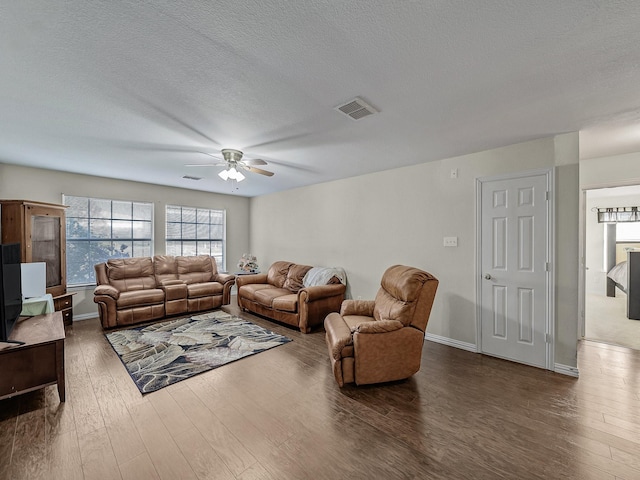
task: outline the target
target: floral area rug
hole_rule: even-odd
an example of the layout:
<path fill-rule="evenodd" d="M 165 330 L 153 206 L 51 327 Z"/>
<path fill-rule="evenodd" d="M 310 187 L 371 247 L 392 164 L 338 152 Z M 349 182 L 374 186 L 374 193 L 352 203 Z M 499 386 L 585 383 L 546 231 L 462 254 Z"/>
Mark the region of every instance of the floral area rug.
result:
<path fill-rule="evenodd" d="M 234 361 L 287 343 L 290 339 L 222 311 L 216 311 L 195 316 L 176 319 L 133 328 L 106 333 L 106 337 L 121 360 L 141 393 L 149 393 L 198 374 L 218 367 Z"/>

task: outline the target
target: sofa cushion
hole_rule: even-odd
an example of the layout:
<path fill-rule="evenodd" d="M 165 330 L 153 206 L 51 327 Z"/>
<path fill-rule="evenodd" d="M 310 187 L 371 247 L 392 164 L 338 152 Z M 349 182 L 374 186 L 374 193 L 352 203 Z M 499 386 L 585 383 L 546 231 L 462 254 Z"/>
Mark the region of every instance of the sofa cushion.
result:
<path fill-rule="evenodd" d="M 147 290 L 129 291 L 121 292 L 116 302 L 117 307 L 118 309 L 143 306 L 148 305 L 164 303 L 165 297 L 163 290 L 159 289 L 145 289 Z"/>
<path fill-rule="evenodd" d="M 396 320 L 407 326 L 411 323 L 417 300 L 425 282 L 430 278 L 427 273 L 422 271 L 403 266 L 397 265 L 388 268 L 383 277 L 381 283 L 381 287 L 378 292 L 375 299 L 374 316 L 376 320 Z M 415 272 L 409 275 L 405 274 L 407 270 L 415 270 Z"/>
<path fill-rule="evenodd" d="M 304 286 L 303 281 L 304 277 L 308 271 L 312 268 L 311 266 L 303 265 L 292 264 L 287 272 L 287 276 L 283 285 L 283 288 L 290 290 L 292 292 L 297 293 Z"/>
<path fill-rule="evenodd" d="M 267 273 L 267 282 L 272 285 L 278 288 L 283 288 L 284 283 L 286 280 L 289 269 L 294 263 L 283 261 L 277 261 L 272 264 L 269 269 Z"/>
<path fill-rule="evenodd" d="M 272 308 L 276 310 L 291 312 L 297 312 L 298 300 L 298 295 L 292 292 L 291 294 L 279 296 L 272 300 Z"/>
<path fill-rule="evenodd" d="M 152 258 L 148 257 L 137 257 L 131 258 L 111 259 L 106 262 L 106 270 L 107 276 L 111 285 L 121 292 L 151 289 L 156 289 L 156 282 L 154 274 Z"/>
<path fill-rule="evenodd" d="M 178 274 L 176 258 L 174 256 L 162 255 L 155 255 L 153 259 L 154 272 L 157 285 L 159 285 L 168 280 L 178 280 Z"/>
<path fill-rule="evenodd" d="M 380 287 L 375 299 L 374 314 L 375 320 L 399 320 L 404 326 L 408 326 L 412 318 L 415 307 L 415 303 L 405 302 L 399 300 L 391 295 L 384 289 Z"/>
<path fill-rule="evenodd" d="M 184 281 L 188 284 L 200 283 L 204 283 L 213 281 L 213 275 L 218 272 L 215 271 L 213 266 L 215 261 L 210 256 L 204 255 L 198 256 L 175 256 L 177 265 L 178 278 Z"/>
<path fill-rule="evenodd" d="M 188 298 L 195 298 L 214 295 L 222 295 L 223 291 L 223 285 L 217 282 L 209 282 L 205 283 L 201 283 L 191 284 L 187 285 L 187 294 Z"/>
<path fill-rule="evenodd" d="M 345 323 L 347 324 L 351 331 L 355 330 L 357 326 L 363 323 L 376 321 L 373 317 L 358 315 L 347 315 L 342 317 Z"/>
<path fill-rule="evenodd" d="M 248 300 L 255 301 L 255 292 L 260 290 L 273 288 L 273 286 L 269 284 L 248 284 L 241 286 L 238 290 L 238 294 L 239 296 Z"/>
<path fill-rule="evenodd" d="M 290 291 L 282 288 L 267 288 L 259 290 L 254 293 L 254 301 L 264 306 L 272 308 L 273 300 L 278 297 L 290 295 Z"/>

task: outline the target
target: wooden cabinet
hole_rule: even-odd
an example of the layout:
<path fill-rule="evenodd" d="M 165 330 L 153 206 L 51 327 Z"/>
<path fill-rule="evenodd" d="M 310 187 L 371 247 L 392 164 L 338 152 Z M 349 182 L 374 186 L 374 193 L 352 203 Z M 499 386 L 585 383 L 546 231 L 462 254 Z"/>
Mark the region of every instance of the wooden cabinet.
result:
<path fill-rule="evenodd" d="M 66 294 L 66 237 L 65 212 L 66 206 L 33 201 L 17 200 L 0 200 L 1 216 L 1 237 L 2 243 L 12 243 L 19 242 L 21 246 L 21 262 L 46 262 L 46 291 L 56 297 Z"/>
<path fill-rule="evenodd" d="M 53 298 L 54 304 L 54 310 L 62 313 L 63 321 L 65 326 L 72 324 L 73 318 L 73 301 L 72 297 L 77 292 L 67 293 Z"/>
<path fill-rule="evenodd" d="M 40 315 L 32 317 L 21 317 L 9 337 L 10 342 L 19 342 L 20 345 L 0 350 L 0 362 L 2 366 L 3 372 L 0 376 L 0 399 L 8 398 L 18 394 L 27 392 L 42 388 L 49 385 L 57 385 L 60 401 L 65 402 L 64 340 L 65 334 L 62 318 L 60 312 L 50 314 Z"/>

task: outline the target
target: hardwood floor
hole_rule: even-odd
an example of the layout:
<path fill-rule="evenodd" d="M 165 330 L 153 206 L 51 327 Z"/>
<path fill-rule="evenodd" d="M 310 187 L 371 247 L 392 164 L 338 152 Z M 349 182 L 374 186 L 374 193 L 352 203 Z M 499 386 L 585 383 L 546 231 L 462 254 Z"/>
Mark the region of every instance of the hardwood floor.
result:
<path fill-rule="evenodd" d="M 242 480 L 271 479 L 640 479 L 640 352 L 587 341 L 579 345 L 580 380 L 425 341 L 421 372 L 406 381 L 377 386 L 339 388 L 332 377 L 322 331 L 307 335 L 251 315 L 245 317 L 295 341 L 213 370 L 142 397 L 108 344 L 97 319 L 75 322 L 66 332 L 67 403 L 59 404 L 56 386 L 0 401 L 0 479 L 237 479 Z M 236 306 L 224 309 L 238 314 Z"/>

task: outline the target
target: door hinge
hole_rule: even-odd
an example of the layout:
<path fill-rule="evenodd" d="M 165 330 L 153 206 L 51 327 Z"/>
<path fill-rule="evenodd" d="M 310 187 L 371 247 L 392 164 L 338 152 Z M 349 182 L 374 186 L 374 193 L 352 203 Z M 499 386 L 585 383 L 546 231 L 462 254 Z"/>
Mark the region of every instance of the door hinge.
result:
<path fill-rule="evenodd" d="M 550 267 L 551 267 L 549 262 L 545 262 L 545 271 L 549 272 L 550 271 Z"/>
<path fill-rule="evenodd" d="M 549 200 L 550 194 L 549 190 L 548 192 L 547 190 L 545 193 L 545 200 Z"/>
<path fill-rule="evenodd" d="M 545 342 L 547 343 L 551 343 L 551 336 L 548 332 L 545 337 Z"/>

